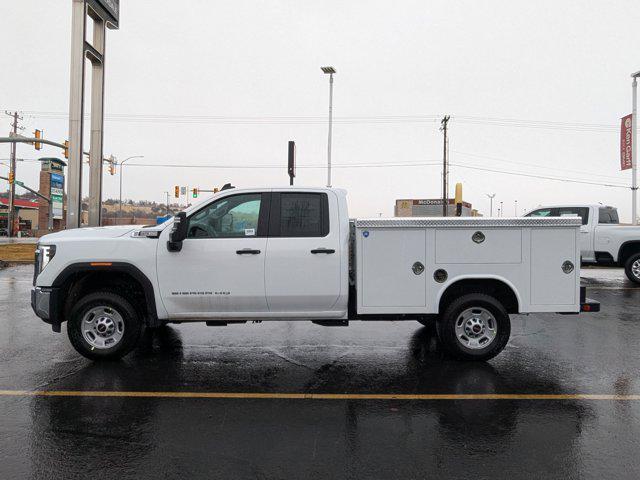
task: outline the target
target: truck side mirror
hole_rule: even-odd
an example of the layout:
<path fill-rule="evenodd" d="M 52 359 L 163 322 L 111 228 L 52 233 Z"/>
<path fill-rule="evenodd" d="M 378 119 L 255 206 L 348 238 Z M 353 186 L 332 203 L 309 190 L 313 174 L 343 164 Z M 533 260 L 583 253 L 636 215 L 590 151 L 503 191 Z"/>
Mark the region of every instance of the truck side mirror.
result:
<path fill-rule="evenodd" d="M 167 244 L 167 248 L 169 251 L 176 252 L 181 251 L 182 247 L 182 242 L 187 236 L 187 232 L 188 224 L 185 212 L 179 212 L 175 217 L 173 226 Z"/>

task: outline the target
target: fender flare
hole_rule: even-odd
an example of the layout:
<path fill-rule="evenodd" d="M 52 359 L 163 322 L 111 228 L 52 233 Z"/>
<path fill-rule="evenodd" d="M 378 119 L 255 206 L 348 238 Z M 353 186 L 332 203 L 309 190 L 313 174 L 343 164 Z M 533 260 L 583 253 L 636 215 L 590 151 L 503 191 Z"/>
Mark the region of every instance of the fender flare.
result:
<path fill-rule="evenodd" d="M 55 279 L 52 284 L 52 291 L 59 292 L 72 275 L 84 272 L 105 272 L 124 273 L 128 274 L 140 283 L 143 289 L 149 322 L 154 325 L 158 318 L 155 299 L 155 293 L 153 285 L 147 276 L 138 268 L 130 263 L 122 262 L 77 262 L 69 265 L 62 270 Z M 61 319 L 62 315 L 62 309 L 60 305 L 61 298 L 55 298 L 56 308 L 52 310 L 56 312 L 56 318 Z M 55 297 L 59 297 L 61 295 L 55 295 Z"/>
<path fill-rule="evenodd" d="M 617 256 L 615 260 L 615 262 L 624 267 L 624 265 L 621 259 L 622 253 L 626 246 L 633 244 L 640 246 L 640 239 L 638 240 L 628 240 L 622 243 L 618 249 Z M 626 264 L 626 259 L 625 262 Z"/>
<path fill-rule="evenodd" d="M 493 280 L 498 281 L 506 285 L 513 293 L 516 299 L 518 312 L 520 311 L 523 305 L 522 298 L 512 282 L 501 276 L 493 274 L 489 275 L 479 274 L 463 274 L 455 277 L 446 282 L 438 292 L 436 305 L 439 305 L 443 295 L 450 287 L 461 281 L 468 280 Z"/>

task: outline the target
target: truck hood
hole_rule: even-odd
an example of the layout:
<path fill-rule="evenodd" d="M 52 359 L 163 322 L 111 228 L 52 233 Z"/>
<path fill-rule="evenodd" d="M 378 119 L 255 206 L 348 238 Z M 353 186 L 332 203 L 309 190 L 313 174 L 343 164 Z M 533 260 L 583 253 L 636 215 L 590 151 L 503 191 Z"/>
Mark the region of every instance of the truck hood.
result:
<path fill-rule="evenodd" d="M 46 235 L 40 238 L 40 243 L 54 243 L 61 240 L 65 241 L 70 240 L 97 239 L 102 238 L 107 239 L 121 237 L 136 229 L 140 229 L 141 226 L 137 225 L 121 225 L 123 226 L 91 227 L 63 230 L 58 232 Z"/>

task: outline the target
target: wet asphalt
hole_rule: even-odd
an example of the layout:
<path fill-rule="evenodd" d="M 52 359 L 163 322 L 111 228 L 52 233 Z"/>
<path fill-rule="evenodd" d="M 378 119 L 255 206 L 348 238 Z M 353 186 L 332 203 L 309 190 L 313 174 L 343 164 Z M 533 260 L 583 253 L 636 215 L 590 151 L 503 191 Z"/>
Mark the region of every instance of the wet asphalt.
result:
<path fill-rule="evenodd" d="M 0 478 L 154 478 L 355 478 L 468 478 L 472 479 L 519 478 L 640 478 L 640 400 L 418 400 L 194 398 L 58 397 L 0 395 Z M 640 394 L 640 290 L 625 279 L 622 270 L 583 269 L 584 283 L 590 286 L 589 296 L 602 302 L 601 313 L 570 316 L 547 314 L 512 317 L 512 337 L 504 352 L 488 363 L 460 363 L 444 357 L 431 331 L 416 322 L 354 322 L 348 327 L 323 327 L 309 323 L 281 322 L 214 327 L 201 324 L 177 325 L 146 333 L 140 347 L 120 362 L 93 363 L 78 355 L 69 345 L 65 330 L 58 335 L 33 315 L 28 303 L 32 266 L 17 266 L 0 271 L 0 390 L 149 391 L 168 392 L 465 394 L 469 393 L 548 394 Z"/>

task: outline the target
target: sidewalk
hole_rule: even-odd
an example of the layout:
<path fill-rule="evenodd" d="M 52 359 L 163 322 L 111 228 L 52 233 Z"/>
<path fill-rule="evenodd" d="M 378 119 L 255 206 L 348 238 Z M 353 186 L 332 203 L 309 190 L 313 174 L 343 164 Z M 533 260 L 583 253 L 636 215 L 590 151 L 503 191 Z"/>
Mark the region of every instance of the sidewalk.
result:
<path fill-rule="evenodd" d="M 0 245 L 7 244 L 36 244 L 39 238 L 37 237 L 31 237 L 19 238 L 11 237 L 13 238 L 5 237 L 0 237 Z"/>

